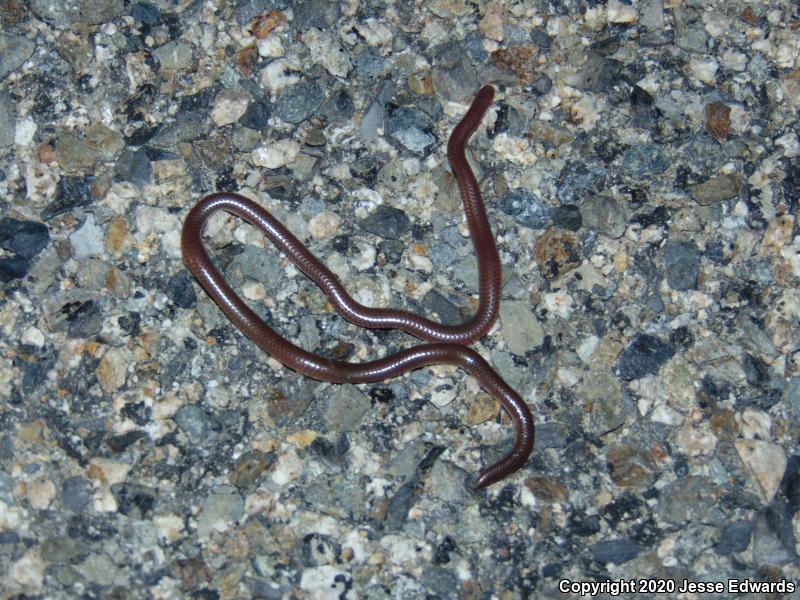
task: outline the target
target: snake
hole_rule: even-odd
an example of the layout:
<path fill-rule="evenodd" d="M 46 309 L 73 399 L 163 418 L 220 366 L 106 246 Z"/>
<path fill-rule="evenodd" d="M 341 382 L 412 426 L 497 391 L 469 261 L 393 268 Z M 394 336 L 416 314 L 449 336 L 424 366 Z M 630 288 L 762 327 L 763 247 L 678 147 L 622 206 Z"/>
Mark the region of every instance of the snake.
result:
<path fill-rule="evenodd" d="M 499 402 L 510 416 L 515 428 L 515 442 L 510 451 L 498 461 L 480 471 L 472 487 L 480 489 L 499 481 L 523 467 L 533 449 L 534 425 L 532 414 L 523 399 L 488 363 L 478 352 L 468 346 L 485 335 L 497 319 L 500 304 L 501 264 L 477 180 L 466 158 L 466 145 L 494 99 L 494 88 L 488 84 L 477 92 L 470 107 L 450 135 L 447 147 L 447 157 L 457 182 L 478 267 L 478 307 L 474 316 L 461 324 L 446 325 L 406 310 L 368 307 L 355 301 L 335 275 L 294 235 L 269 212 L 251 199 L 235 192 L 217 192 L 204 197 L 187 213 L 182 230 L 181 247 L 184 263 L 208 295 L 239 330 L 265 352 L 290 369 L 317 380 L 337 384 L 373 383 L 400 376 L 412 370 L 433 365 L 451 365 L 463 370 L 476 379 L 482 388 Z M 425 342 L 379 359 L 356 363 L 327 358 L 299 347 L 275 331 L 250 308 L 229 285 L 213 262 L 202 242 L 202 232 L 209 218 L 220 210 L 230 213 L 257 227 L 301 271 L 322 289 L 336 312 L 354 325 L 376 329 L 399 329 Z"/>

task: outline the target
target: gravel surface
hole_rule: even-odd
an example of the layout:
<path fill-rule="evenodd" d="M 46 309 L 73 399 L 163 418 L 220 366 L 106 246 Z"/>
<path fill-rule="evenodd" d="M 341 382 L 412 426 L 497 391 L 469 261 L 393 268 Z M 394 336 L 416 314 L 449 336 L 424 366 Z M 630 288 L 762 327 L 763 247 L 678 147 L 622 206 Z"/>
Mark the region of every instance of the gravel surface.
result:
<path fill-rule="evenodd" d="M 452 0 L 240 1 L 0 0 L 0 351 L 0 598 L 114 598 L 479 599 L 622 597 L 798 598 L 800 530 L 800 234 L 795 216 L 800 202 L 800 16 L 797 2 L 785 0 L 479 1 Z M 335 385 L 313 381 L 283 368 L 237 332 L 184 268 L 179 245 L 183 216 L 206 193 L 235 190 L 257 200 L 290 228 L 368 305 L 405 307 L 456 324 L 474 311 L 477 274 L 457 189 L 445 155 L 447 137 L 481 85 L 497 88 L 496 102 L 469 146 L 504 265 L 501 319 L 476 347 L 530 404 L 538 427 L 534 452 L 524 469 L 486 490 L 472 492 L 474 474 L 509 449 L 514 430 L 500 407 L 463 372 L 438 366 L 374 385 Z M 401 332 L 359 330 L 336 316 L 322 294 L 251 226 L 221 214 L 206 227 L 207 243 L 227 278 L 269 324 L 306 349 L 331 357 L 361 362 L 416 343 Z"/>

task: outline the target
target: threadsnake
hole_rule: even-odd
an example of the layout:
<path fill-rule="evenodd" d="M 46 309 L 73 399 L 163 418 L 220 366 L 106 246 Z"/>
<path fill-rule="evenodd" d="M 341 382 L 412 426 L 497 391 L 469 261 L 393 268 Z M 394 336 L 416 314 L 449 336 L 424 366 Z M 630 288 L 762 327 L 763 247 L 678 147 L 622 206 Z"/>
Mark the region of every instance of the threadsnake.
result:
<path fill-rule="evenodd" d="M 482 488 L 498 481 L 519 469 L 526 461 L 533 447 L 534 435 L 533 417 L 524 401 L 492 368 L 477 352 L 467 346 L 485 335 L 497 318 L 500 299 L 501 265 L 477 181 L 466 159 L 466 144 L 494 99 L 494 90 L 490 85 L 479 90 L 467 112 L 452 132 L 448 142 L 447 155 L 461 195 L 472 242 L 478 261 L 479 301 L 476 315 L 461 325 L 445 325 L 404 310 L 365 307 L 353 299 L 336 277 L 301 242 L 267 211 L 251 200 L 236 193 L 222 192 L 206 196 L 191 209 L 184 222 L 181 244 L 185 263 L 209 296 L 215 301 L 235 326 L 263 350 L 289 368 L 317 380 L 335 383 L 372 383 L 399 376 L 411 370 L 426 366 L 444 364 L 461 368 L 475 378 L 485 390 L 499 401 L 512 418 L 516 433 L 515 444 L 508 454 L 480 472 L 474 487 Z M 275 332 L 236 294 L 213 263 L 202 243 L 201 233 L 209 217 L 219 211 L 225 211 L 237 216 L 263 231 L 273 244 L 324 291 L 336 311 L 344 318 L 358 326 L 381 329 L 399 329 L 427 342 L 380 359 L 357 363 L 329 359 L 302 349 Z"/>

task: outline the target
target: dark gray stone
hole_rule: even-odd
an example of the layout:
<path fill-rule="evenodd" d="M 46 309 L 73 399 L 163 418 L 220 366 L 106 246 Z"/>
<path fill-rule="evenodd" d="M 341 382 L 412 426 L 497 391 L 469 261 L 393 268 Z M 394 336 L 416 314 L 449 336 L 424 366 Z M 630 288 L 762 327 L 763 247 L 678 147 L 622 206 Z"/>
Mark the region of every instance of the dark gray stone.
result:
<path fill-rule="evenodd" d="M 758 514 L 753 525 L 752 540 L 753 561 L 758 565 L 768 564 L 781 566 L 797 559 L 797 555 L 795 551 L 795 540 L 793 532 L 791 511 L 786 503 L 774 502 Z"/>
<path fill-rule="evenodd" d="M 597 542 L 589 548 L 589 553 L 592 559 L 603 564 L 611 563 L 619 565 L 629 561 L 637 557 L 641 553 L 642 547 L 633 540 L 626 538 L 621 539 Z"/>
<path fill-rule="evenodd" d="M 360 227 L 366 231 L 385 238 L 392 239 L 397 239 L 411 229 L 410 221 L 405 212 L 399 209 L 385 205 L 380 205 L 376 210 L 360 222 Z"/>
<path fill-rule="evenodd" d="M 565 424 L 557 422 L 544 422 L 536 425 L 534 445 L 534 452 L 550 448 L 558 449 L 566 447 L 569 440 L 569 429 Z"/>
<path fill-rule="evenodd" d="M 620 377 L 626 380 L 638 379 L 648 374 L 656 374 L 661 366 L 671 358 L 675 352 L 674 348 L 670 345 L 656 337 L 648 334 L 637 334 L 619 357 L 615 365 Z"/>
<path fill-rule="evenodd" d="M 435 290 L 431 290 L 422 298 L 422 305 L 425 310 L 425 314 L 434 314 L 438 315 L 438 321 L 446 325 L 455 325 L 460 324 L 464 320 L 458 308 L 440 293 Z"/>
<path fill-rule="evenodd" d="M 678 525 L 689 522 L 706 522 L 716 518 L 720 491 L 709 479 L 698 476 L 685 476 L 664 487 L 661 491 L 658 505 L 658 509 L 663 519 L 670 523 Z"/>
<path fill-rule="evenodd" d="M 460 597 L 460 591 L 461 587 L 458 575 L 452 569 L 436 566 L 425 568 L 422 577 L 422 583 L 432 595 L 435 598 L 445 600 L 451 599 L 456 600 Z"/>
<path fill-rule="evenodd" d="M 613 239 L 618 238 L 624 234 L 627 223 L 626 211 L 621 203 L 612 197 L 600 194 L 590 195 L 580 206 L 584 226 Z"/>
<path fill-rule="evenodd" d="M 677 240 L 668 240 L 663 249 L 665 271 L 668 284 L 674 290 L 683 291 L 697 288 L 701 255 L 700 251 L 694 242 Z"/>
<path fill-rule="evenodd" d="M 99 302 L 95 300 L 89 300 L 71 308 L 67 320 L 67 333 L 70 338 L 77 339 L 88 339 L 100 332 L 105 318 L 102 308 Z"/>
<path fill-rule="evenodd" d="M 86 206 L 93 203 L 95 199 L 92 189 L 92 185 L 95 181 L 95 177 L 65 176 L 57 183 L 55 198 L 42 212 L 42 220 L 49 220 L 59 215 L 69 212 L 74 208 Z"/>
<path fill-rule="evenodd" d="M 541 73 L 536 76 L 531 85 L 531 91 L 538 96 L 543 96 L 550 92 L 553 85 L 552 80 L 546 73 Z"/>
<path fill-rule="evenodd" d="M 60 28 L 65 27 L 77 22 L 94 25 L 111 21 L 128 13 L 124 0 L 73 0 L 69 2 L 55 2 L 51 0 L 31 0 L 31 8 L 37 17 Z"/>
<path fill-rule="evenodd" d="M 622 154 L 622 168 L 625 174 L 637 178 L 646 175 L 653 175 L 661 173 L 669 166 L 671 159 L 671 155 L 666 149 L 659 145 L 654 143 L 642 143 L 630 147 Z"/>
<path fill-rule="evenodd" d="M 62 484 L 61 501 L 66 508 L 76 514 L 81 513 L 91 500 L 93 492 L 92 485 L 88 480 L 81 476 L 74 476 L 66 479 Z"/>
<path fill-rule="evenodd" d="M 719 541 L 715 547 L 716 554 L 726 556 L 735 553 L 744 551 L 749 546 L 753 526 L 751 522 L 747 521 L 737 521 L 726 524 L 720 531 Z"/>
<path fill-rule="evenodd" d="M 675 44 L 679 47 L 690 52 L 701 54 L 705 54 L 708 36 L 705 30 L 702 11 L 694 8 L 675 8 L 673 11 L 673 16 L 675 27 Z"/>
<path fill-rule="evenodd" d="M 440 96 L 448 100 L 458 102 L 463 101 L 473 96 L 478 90 L 481 84 L 473 65 L 470 54 L 461 42 L 449 42 L 437 48 L 438 57 L 431 74 L 435 87 Z"/>
<path fill-rule="evenodd" d="M 483 37 L 476 31 L 472 31 L 464 38 L 464 45 L 470 57 L 474 63 L 479 64 L 487 62 L 490 56 L 483 46 Z"/>
<path fill-rule="evenodd" d="M 555 226 L 572 231 L 578 231 L 581 227 L 583 222 L 580 210 L 575 204 L 567 204 L 551 209 L 550 213 L 550 217 Z"/>
<path fill-rule="evenodd" d="M 308 0 L 294 4 L 294 19 L 293 24 L 295 29 L 301 31 L 313 28 L 325 30 L 337 22 L 341 14 L 341 3 L 333 0 Z"/>
<path fill-rule="evenodd" d="M 377 77 L 382 74 L 385 68 L 385 61 L 377 49 L 371 46 L 366 46 L 353 60 L 353 64 L 357 75 L 366 79 L 371 79 Z"/>
<path fill-rule="evenodd" d="M 281 258 L 270 250 L 247 244 L 242 252 L 235 257 L 230 266 L 226 271 L 231 273 L 237 270 L 244 276 L 267 285 L 270 290 L 277 289 L 281 278 Z"/>
<path fill-rule="evenodd" d="M 0 282 L 5 283 L 25 277 L 32 267 L 32 261 L 20 256 L 10 256 L 6 257 L 0 257 Z"/>
<path fill-rule="evenodd" d="M 789 458 L 787 464 L 781 483 L 780 488 L 787 501 L 792 512 L 795 513 L 800 509 L 800 455 L 794 455 Z"/>
<path fill-rule="evenodd" d="M 136 23 L 151 26 L 158 24 L 161 18 L 160 10 L 152 4 L 148 2 L 137 2 L 132 6 L 131 15 Z"/>
<path fill-rule="evenodd" d="M 565 165 L 558 177 L 558 187 L 557 196 L 562 204 L 578 203 L 586 196 L 602 191 L 605 186 L 607 174 L 607 169 L 601 164 L 595 162 L 583 160 L 574 160 Z"/>
<path fill-rule="evenodd" d="M 339 122 L 346 122 L 351 119 L 355 111 L 355 109 L 352 98 L 346 90 L 339 90 L 330 97 L 322 106 L 319 111 L 328 123 Z"/>
<path fill-rule="evenodd" d="M 213 433 L 215 423 L 206 413 L 202 408 L 196 405 L 185 405 L 179 409 L 173 417 L 173 419 L 178 426 L 190 439 L 191 443 L 200 443 L 207 442 L 209 438 Z"/>
<path fill-rule="evenodd" d="M 33 221 L 22 221 L 8 217 L 3 217 L 0 221 L 0 247 L 28 259 L 35 257 L 46 247 L 50 240 L 49 231 L 45 224 Z"/>
<path fill-rule="evenodd" d="M 285 122 L 293 124 L 299 124 L 311 117 L 322 104 L 325 99 L 325 94 L 319 83 L 315 80 L 307 80 L 289 87 L 280 95 L 275 105 L 275 114 Z"/>
<path fill-rule="evenodd" d="M 622 63 L 612 59 L 604 58 L 594 54 L 591 54 L 582 71 L 582 81 L 581 85 L 582 89 L 593 92 L 608 93 L 614 85 L 619 83 L 619 75 L 622 69 Z"/>
<path fill-rule="evenodd" d="M 186 270 L 181 270 L 170 278 L 166 285 L 165 290 L 166 295 L 172 300 L 175 305 L 181 308 L 190 308 L 196 305 L 196 295 L 192 283 L 193 279 Z"/>
<path fill-rule="evenodd" d="M 539 48 L 543 49 L 547 49 L 551 48 L 553 42 L 553 38 L 542 28 L 536 28 L 530 31 L 530 38 Z"/>
<path fill-rule="evenodd" d="M 149 183 L 153 173 L 153 167 L 147 155 L 147 151 L 142 147 L 137 150 L 125 150 L 120 156 L 114 169 L 114 181 L 128 181 L 138 187 L 142 188 Z"/>
<path fill-rule="evenodd" d="M 387 112 L 385 124 L 387 134 L 393 139 L 409 150 L 417 154 L 424 154 L 435 144 L 436 138 L 433 132 L 433 126 L 430 116 L 421 110 L 411 107 L 389 105 Z"/>
<path fill-rule="evenodd" d="M 265 131 L 268 127 L 268 122 L 271 115 L 271 110 L 268 104 L 262 101 L 255 101 L 250 103 L 244 114 L 240 118 L 238 122 L 245 127 L 259 131 Z"/>
<path fill-rule="evenodd" d="M 387 531 L 396 531 L 401 530 L 408 517 L 408 512 L 415 502 L 419 492 L 419 483 L 416 477 L 412 477 L 410 480 L 400 486 L 390 500 L 384 519 L 384 526 Z"/>
<path fill-rule="evenodd" d="M 499 205 L 501 210 L 506 214 L 514 218 L 516 222 L 526 227 L 534 229 L 540 229 L 547 226 L 549 219 L 548 211 L 535 195 L 527 190 L 522 188 L 515 188 L 507 192 L 500 201 Z"/>

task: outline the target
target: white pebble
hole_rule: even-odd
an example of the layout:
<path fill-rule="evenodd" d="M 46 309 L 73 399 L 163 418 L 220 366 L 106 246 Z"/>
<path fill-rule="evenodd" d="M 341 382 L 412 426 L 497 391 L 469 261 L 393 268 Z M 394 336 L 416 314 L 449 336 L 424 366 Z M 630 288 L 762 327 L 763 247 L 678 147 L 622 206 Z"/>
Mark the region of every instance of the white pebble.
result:
<path fill-rule="evenodd" d="M 40 330 L 34 326 L 29 326 L 23 333 L 21 337 L 21 343 L 35 346 L 39 348 L 43 347 L 45 340 L 44 335 L 41 330 Z"/>
<path fill-rule="evenodd" d="M 317 240 L 324 240 L 332 238 L 339 230 L 341 223 L 341 219 L 336 213 L 326 210 L 314 216 L 309 223 L 309 231 L 312 237 Z"/>
<path fill-rule="evenodd" d="M 250 96 L 243 92 L 232 90 L 222 90 L 215 98 L 211 116 L 216 125 L 221 127 L 236 122 L 245 112 L 248 106 L 250 100 Z"/>
<path fill-rule="evenodd" d="M 271 169 L 277 169 L 293 162 L 300 149 L 300 144 L 291 138 L 285 138 L 272 143 L 261 146 L 255 149 L 252 153 L 252 159 L 255 166 L 264 167 Z"/>

